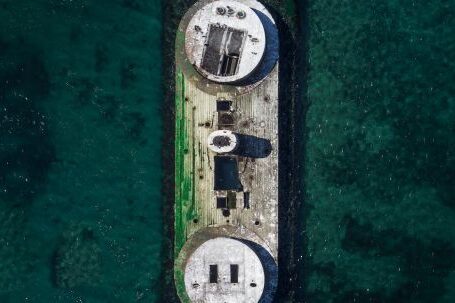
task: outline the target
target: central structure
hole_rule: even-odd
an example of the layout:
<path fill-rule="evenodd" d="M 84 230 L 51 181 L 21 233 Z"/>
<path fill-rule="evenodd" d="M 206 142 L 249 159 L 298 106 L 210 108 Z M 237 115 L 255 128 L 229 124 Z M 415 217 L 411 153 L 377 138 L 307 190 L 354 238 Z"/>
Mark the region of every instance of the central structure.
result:
<path fill-rule="evenodd" d="M 176 123 L 175 158 L 176 167 L 175 194 L 175 259 L 174 269 L 176 288 L 182 302 L 245 303 L 272 302 L 277 284 L 278 230 L 278 32 L 271 14 L 257 0 L 201 0 L 186 13 L 179 26 L 176 42 Z"/>

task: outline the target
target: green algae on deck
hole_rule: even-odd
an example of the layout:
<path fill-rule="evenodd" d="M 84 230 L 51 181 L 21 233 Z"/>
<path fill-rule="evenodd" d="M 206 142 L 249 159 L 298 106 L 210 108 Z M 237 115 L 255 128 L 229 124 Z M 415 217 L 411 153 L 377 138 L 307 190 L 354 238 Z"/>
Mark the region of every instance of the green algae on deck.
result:
<path fill-rule="evenodd" d="M 180 71 L 176 71 L 176 85 L 175 100 L 176 112 L 175 121 L 176 125 L 175 142 L 175 165 L 176 169 L 175 176 L 175 231 L 175 259 L 177 257 L 186 240 L 186 228 L 188 220 L 187 209 L 192 205 L 194 205 L 194 185 L 192 172 L 194 168 L 194 164 L 189 164 L 185 162 L 185 154 L 189 153 L 188 122 L 185 117 L 186 106 L 184 80 L 184 74 Z"/>
<path fill-rule="evenodd" d="M 175 213 L 174 218 L 175 222 L 174 237 L 174 260 L 177 260 L 180 252 L 187 239 L 186 233 L 188 221 L 193 219 L 192 211 L 187 209 L 194 209 L 194 172 L 194 163 L 186 163 L 185 159 L 185 155 L 189 153 L 190 143 L 189 145 L 188 124 L 192 122 L 186 120 L 185 115 L 187 108 L 187 103 L 185 95 L 184 74 L 178 69 L 176 73 L 175 100 L 175 157 Z M 177 267 L 174 267 L 174 273 L 176 289 L 179 294 L 186 294 L 184 280 L 184 272 Z M 181 298 L 183 303 L 189 303 L 191 300 L 187 297 Z"/>

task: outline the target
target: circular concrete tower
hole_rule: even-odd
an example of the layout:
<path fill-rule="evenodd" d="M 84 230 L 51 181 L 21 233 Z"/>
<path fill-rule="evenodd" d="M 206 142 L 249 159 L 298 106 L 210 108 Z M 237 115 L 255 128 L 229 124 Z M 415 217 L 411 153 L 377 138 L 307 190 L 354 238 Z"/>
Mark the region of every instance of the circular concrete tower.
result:
<path fill-rule="evenodd" d="M 230 0 L 220 0 L 206 4 L 194 14 L 190 21 L 185 34 L 185 48 L 189 61 L 202 75 L 212 81 L 220 83 L 233 83 L 247 78 L 260 64 L 266 49 L 266 33 L 262 22 L 257 13 L 250 7 L 238 1 Z"/>
<path fill-rule="evenodd" d="M 247 302 L 258 302 L 262 295 L 264 289 L 265 279 L 265 273 L 260 259 L 256 253 L 246 244 L 234 239 L 222 237 L 218 237 L 207 241 L 197 248 L 189 258 L 186 265 L 185 272 L 185 287 L 188 295 L 192 302 L 232 303 Z"/>
<path fill-rule="evenodd" d="M 183 303 L 272 303 L 277 286 L 278 268 L 275 259 L 265 242 L 258 237 L 254 232 L 243 227 L 224 225 L 203 228 L 189 238 L 180 252 L 175 264 L 175 276 L 178 294 Z"/>

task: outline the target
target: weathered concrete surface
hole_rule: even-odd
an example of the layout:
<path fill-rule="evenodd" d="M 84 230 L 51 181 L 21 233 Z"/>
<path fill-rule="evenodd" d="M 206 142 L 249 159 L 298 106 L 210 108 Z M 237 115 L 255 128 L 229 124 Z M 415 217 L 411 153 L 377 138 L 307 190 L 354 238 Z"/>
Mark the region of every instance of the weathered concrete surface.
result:
<path fill-rule="evenodd" d="M 261 261 L 258 256 L 248 245 L 234 239 L 218 237 L 207 241 L 198 247 L 195 252 L 191 255 L 186 265 L 185 272 L 185 288 L 190 298 L 193 302 L 222 303 L 258 302 L 264 289 L 265 281 L 265 273 Z M 212 278 L 216 278 L 217 282 L 210 282 L 210 266 L 215 266 L 216 270 L 212 272 Z M 231 265 L 238 266 L 238 271 L 235 276 L 231 269 Z M 231 282 L 235 278 L 235 283 Z"/>
<path fill-rule="evenodd" d="M 177 71 L 176 78 L 176 141 L 175 234 L 175 258 L 181 258 L 181 249 L 191 241 L 194 234 L 202 230 L 223 226 L 231 226 L 249 231 L 230 235 L 235 238 L 251 241 L 259 245 L 270 254 L 276 264 L 278 259 L 278 156 L 279 152 L 278 137 L 278 63 L 274 66 L 265 78 L 249 85 L 225 85 L 214 83 L 197 72 L 185 53 L 185 34 L 190 21 L 198 9 L 211 1 L 200 1 L 184 18 L 177 33 L 176 52 Z M 228 129 L 242 136 L 245 149 L 243 153 L 234 154 L 238 167 L 238 173 L 241 189 L 225 191 L 215 191 L 215 153 L 209 149 L 207 139 L 212 132 L 221 129 Z M 183 302 L 189 302 L 184 285 L 184 273 L 186 261 L 176 263 L 176 288 Z M 227 209 L 217 208 L 217 197 L 226 197 L 226 195 L 236 202 Z M 217 110 L 217 100 L 231 101 L 230 110 L 224 111 Z M 214 235 L 225 236 L 220 228 Z M 251 152 L 262 148 L 267 150 L 261 153 Z M 253 236 L 242 238 L 246 234 Z M 184 259 L 190 257 L 185 253 Z"/>
<path fill-rule="evenodd" d="M 264 28 L 259 17 L 249 6 L 237 1 L 224 0 L 209 3 L 204 6 L 193 15 L 186 29 L 185 36 L 185 43 L 186 55 L 193 66 L 201 73 L 210 80 L 218 82 L 227 83 L 233 82 L 246 78 L 259 65 L 264 53 L 266 44 L 266 36 Z M 211 36 L 216 36 L 210 31 L 211 25 L 217 25 L 217 28 L 224 27 L 235 29 L 242 32 L 241 41 L 238 41 L 239 45 L 235 45 L 238 49 L 228 51 L 238 52 L 239 58 L 239 64 L 236 73 L 230 76 L 221 76 L 207 70 L 203 65 L 203 57 L 207 51 L 205 49 L 207 44 L 213 44 L 212 49 L 221 44 L 221 52 L 225 49 L 231 48 L 229 43 L 232 39 L 232 32 L 229 36 L 224 29 L 221 34 L 218 41 L 210 41 Z M 215 51 L 220 52 L 217 47 Z"/>
<path fill-rule="evenodd" d="M 295 262 L 301 262 L 300 254 L 297 250 L 295 226 L 300 220 L 298 216 L 300 203 L 298 199 L 299 187 L 299 163 L 295 159 L 299 158 L 299 145 L 296 133 L 296 121 L 302 117 L 302 106 L 298 97 L 298 83 L 303 82 L 295 79 L 296 67 L 300 64 L 296 59 L 296 54 L 298 47 L 296 40 L 301 34 L 297 27 L 299 23 L 295 0 L 264 0 L 263 2 L 271 11 L 278 25 L 280 32 L 280 50 L 287 55 L 280 58 L 280 103 L 279 107 L 280 117 L 280 167 L 284 169 L 280 170 L 280 185 L 279 189 L 280 203 L 279 207 L 280 211 L 280 278 L 278 291 L 279 297 L 279 302 L 301 302 L 295 299 L 294 293 L 299 277 Z M 181 18 L 195 1 L 191 0 L 177 0 L 167 2 L 164 6 L 165 23 L 164 30 L 164 38 L 165 94 L 163 104 L 164 125 L 167 135 L 163 137 L 163 152 L 164 168 L 166 172 L 163 182 L 165 201 L 163 209 L 165 218 L 169 218 L 169 224 L 164 224 L 164 232 L 170 237 L 176 237 L 176 242 L 165 242 L 163 253 L 165 257 L 163 280 L 164 287 L 161 296 L 163 302 L 178 302 L 171 273 L 174 268 L 175 251 L 179 251 L 177 237 L 182 234 L 173 223 L 175 202 L 174 171 L 168 170 L 179 160 L 174 158 L 174 153 L 169 152 L 177 141 L 184 138 L 174 138 L 176 113 L 173 107 L 174 100 L 181 97 L 176 95 L 175 86 L 181 85 L 174 81 L 177 72 L 176 65 L 183 66 L 177 63 L 173 54 L 174 42 L 179 34 L 177 28 Z M 200 85 L 205 86 L 205 82 L 201 81 Z"/>

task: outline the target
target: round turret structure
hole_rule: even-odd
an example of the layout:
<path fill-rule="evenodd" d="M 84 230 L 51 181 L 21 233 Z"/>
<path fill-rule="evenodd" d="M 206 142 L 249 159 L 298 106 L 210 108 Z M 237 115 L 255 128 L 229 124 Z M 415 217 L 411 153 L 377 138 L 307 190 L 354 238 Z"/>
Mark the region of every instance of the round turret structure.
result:
<path fill-rule="evenodd" d="M 258 302 L 262 295 L 265 283 L 265 273 L 259 256 L 246 244 L 238 240 L 224 237 L 218 237 L 207 241 L 197 248 L 189 258 L 186 265 L 185 272 L 185 287 L 189 297 L 193 303 L 194 302 L 228 303 L 249 302 Z"/>
<path fill-rule="evenodd" d="M 220 83 L 233 83 L 247 78 L 260 64 L 266 48 L 266 35 L 263 24 L 255 11 L 241 2 L 230 0 L 221 0 L 206 4 L 194 14 L 190 21 L 185 34 L 185 50 L 191 64 L 204 76 L 210 80 Z"/>
<path fill-rule="evenodd" d="M 244 227 L 224 225 L 203 228 L 190 237 L 183 247 L 175 261 L 176 282 L 178 286 L 177 290 L 182 302 L 195 303 L 272 303 L 277 285 L 278 269 L 276 262 L 266 243 L 253 232 Z"/>

